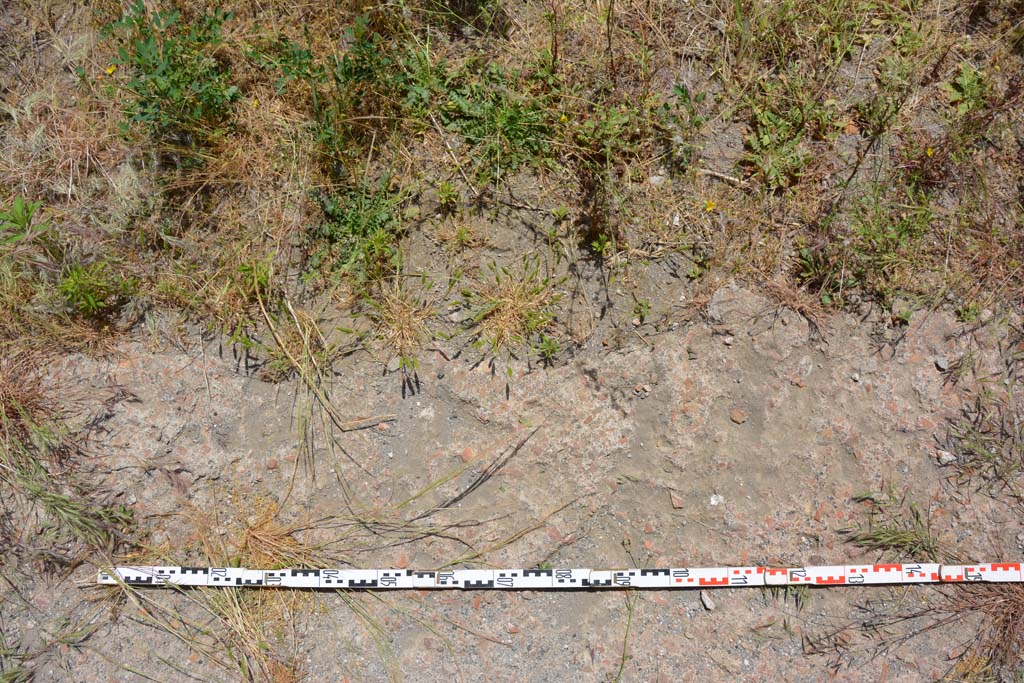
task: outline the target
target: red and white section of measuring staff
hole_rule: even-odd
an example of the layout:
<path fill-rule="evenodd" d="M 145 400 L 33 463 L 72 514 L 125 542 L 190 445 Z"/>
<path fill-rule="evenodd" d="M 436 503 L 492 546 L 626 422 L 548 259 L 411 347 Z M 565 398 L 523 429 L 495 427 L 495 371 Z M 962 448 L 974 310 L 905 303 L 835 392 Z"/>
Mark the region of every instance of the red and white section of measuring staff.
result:
<path fill-rule="evenodd" d="M 265 570 L 236 568 L 165 566 L 127 566 L 101 571 L 98 577 L 99 584 L 113 585 L 121 583 L 136 586 L 266 587 L 372 590 L 391 589 L 417 589 L 510 590 L 623 588 L 678 589 L 725 587 L 873 585 L 984 582 L 1024 582 L 1023 562 L 947 565 L 920 563 L 839 565 L 781 568 L 757 566 L 737 567 L 602 570 L 571 568 L 533 569 L 460 569 L 445 571 L 426 571 L 403 569 L 286 569 Z"/>

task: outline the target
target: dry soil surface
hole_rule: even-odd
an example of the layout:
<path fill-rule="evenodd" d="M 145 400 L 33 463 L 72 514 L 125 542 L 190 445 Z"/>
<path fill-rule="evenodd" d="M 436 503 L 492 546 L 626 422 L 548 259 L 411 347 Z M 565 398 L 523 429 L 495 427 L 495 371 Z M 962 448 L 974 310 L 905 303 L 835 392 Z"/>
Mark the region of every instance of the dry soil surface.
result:
<path fill-rule="evenodd" d="M 716 292 L 703 318 L 640 338 L 627 350 L 609 351 L 598 338 L 560 368 L 519 370 L 506 386 L 505 378 L 441 345 L 421 358 L 418 393 L 402 396 L 400 380 L 365 358 L 342 362 L 329 390 L 339 413 L 347 418 L 394 415 L 392 420 L 354 431 L 327 430 L 300 382 L 264 383 L 218 339 L 188 348 L 143 338 L 124 342 L 106 358 L 72 357 L 53 370 L 98 395 L 118 388 L 122 399 L 100 418 L 89 448 L 122 502 L 132 505 L 153 549 L 185 553 L 200 525 L 211 538 L 226 537 L 259 506 L 277 502 L 285 519 L 313 527 L 304 538 L 327 543 L 323 560 L 362 566 L 437 567 L 458 559 L 461 566 L 578 567 L 837 564 L 879 559 L 846 544 L 840 531 L 865 519 L 854 494 L 891 487 L 925 509 L 938 535 L 968 557 L 1020 557 L 1021 519 L 990 497 L 952 488 L 935 454 L 945 423 L 959 413 L 972 372 L 955 381 L 958 368 L 998 369 L 999 348 L 1009 323 L 998 318 L 968 327 L 944 311 L 918 312 L 906 327 L 895 327 L 879 312 L 837 315 L 819 327 L 741 286 L 729 285 Z M 967 633 L 936 631 L 876 657 L 869 640 L 851 633 L 848 654 L 805 654 L 808 644 L 848 622 L 867 599 L 897 596 L 907 605 L 922 601 L 931 589 L 841 588 L 811 591 L 804 604 L 756 589 L 662 592 L 415 592 L 374 595 L 306 594 L 293 605 L 282 636 L 297 643 L 296 655 L 309 681 L 609 681 L 655 681 L 711 680 L 802 681 L 831 679 L 920 682 L 942 676 Z M 66 579 L 20 587 L 28 606 L 10 629 L 29 647 L 65 619 L 99 626 L 89 639 L 57 649 L 35 681 L 232 680 L 236 678 L 140 616 L 145 603 L 112 604 L 94 582 L 95 566 L 83 565 Z M 188 594 L 149 590 L 144 600 L 172 607 L 186 619 L 205 623 L 200 605 Z M 355 515 L 403 527 L 395 533 L 351 523 Z M 435 509 L 468 489 L 468 493 L 445 509 Z M 203 557 L 173 558 L 190 565 Z"/>

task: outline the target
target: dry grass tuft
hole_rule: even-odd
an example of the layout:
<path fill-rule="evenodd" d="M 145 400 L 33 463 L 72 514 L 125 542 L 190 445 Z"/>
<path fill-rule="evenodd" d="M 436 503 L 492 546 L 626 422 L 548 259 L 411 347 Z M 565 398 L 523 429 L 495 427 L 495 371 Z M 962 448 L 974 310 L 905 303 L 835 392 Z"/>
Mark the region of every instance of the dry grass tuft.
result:
<path fill-rule="evenodd" d="M 854 501 L 866 505 L 867 523 L 841 530 L 846 536 L 846 541 L 858 547 L 882 553 L 897 560 L 926 558 L 932 562 L 956 561 L 956 553 L 933 526 L 929 510 L 908 499 L 906 491 L 899 495 L 891 485 L 885 491 L 862 494 L 853 497 Z"/>
<path fill-rule="evenodd" d="M 981 615 L 983 620 L 975 639 L 972 654 L 978 656 L 995 671 L 1024 673 L 1024 584 L 989 584 L 973 586 L 961 586 L 944 596 L 945 604 L 943 609 L 954 615 L 962 616 Z"/>
<path fill-rule="evenodd" d="M 244 591 L 201 588 L 181 592 L 182 597 L 195 609 L 178 610 L 168 601 L 156 599 L 133 587 L 122 584 L 118 589 L 127 600 L 145 605 L 145 623 L 167 632 L 223 670 L 238 675 L 246 683 L 294 683 L 305 678 L 296 654 L 298 649 L 297 623 L 311 608 L 314 597 L 305 592 L 267 589 Z M 240 491 L 226 492 L 228 516 L 221 516 L 195 505 L 185 505 L 179 520 L 185 524 L 167 545 L 135 552 L 126 558 L 128 562 L 179 561 L 188 556 L 203 565 L 261 568 L 321 566 L 331 556 L 321 548 L 307 544 L 295 536 L 304 529 L 298 525 L 281 521 L 279 505 L 269 499 Z"/>
<path fill-rule="evenodd" d="M 130 150 L 116 131 L 117 112 L 101 101 L 87 100 L 82 107 L 65 107 L 55 92 L 40 91 L 25 97 L 15 105 L 0 104 L 0 109 L 11 118 L 6 127 L 3 146 L 0 150 L 0 189 L 34 198 L 50 197 L 69 203 L 75 200 L 88 200 L 95 192 L 95 174 L 107 175 L 127 159 Z"/>
<path fill-rule="evenodd" d="M 79 435 L 67 427 L 65 414 L 75 402 L 74 392 L 61 394 L 44 372 L 44 355 L 30 352 L 15 352 L 0 358 L 0 515 L 15 521 L 16 536 L 3 550 L 4 556 L 23 554 L 29 549 L 49 567 L 76 566 L 93 550 L 109 552 L 126 540 L 126 532 L 133 525 L 132 513 L 122 506 L 109 505 L 103 491 L 90 483 L 82 474 L 81 463 L 74 457 L 80 453 Z"/>
<path fill-rule="evenodd" d="M 431 337 L 427 322 L 436 314 L 432 303 L 416 296 L 401 278 L 396 278 L 383 284 L 370 303 L 369 315 L 373 322 L 376 330 L 376 337 L 388 357 L 385 361 L 398 357 L 402 372 L 413 372 L 418 366 L 417 355 Z"/>
<path fill-rule="evenodd" d="M 220 621 L 221 631 L 215 651 L 230 658 L 245 681 L 280 683 L 302 680 L 302 671 L 295 658 L 281 652 L 297 645 L 297 641 L 284 643 L 278 634 L 285 631 L 302 596 L 284 595 L 280 592 L 207 589 L 200 591 L 205 608 Z"/>
<path fill-rule="evenodd" d="M 511 269 L 491 263 L 489 267 L 489 276 L 477 288 L 464 290 L 463 294 L 473 313 L 472 322 L 475 327 L 474 333 L 480 345 L 496 356 L 501 351 L 512 354 L 517 347 L 527 342 L 547 329 L 553 318 L 555 305 L 560 298 L 551 279 L 541 274 L 539 259 L 526 258 L 518 268 Z"/>
<path fill-rule="evenodd" d="M 308 545 L 295 538 L 295 534 L 302 529 L 298 525 L 281 523 L 278 518 L 279 510 L 277 505 L 268 501 L 257 501 L 258 512 L 246 521 L 240 538 L 236 543 L 237 551 L 235 555 L 247 566 L 263 568 L 302 567 L 315 567 L 324 562 L 322 548 Z"/>
<path fill-rule="evenodd" d="M 315 318 L 309 312 L 295 308 L 286 299 L 282 305 L 282 315 L 285 319 L 283 324 L 277 327 L 278 333 L 274 340 L 276 345 L 265 348 L 269 359 L 259 375 L 266 381 L 283 381 L 299 374 L 307 373 L 321 378 L 332 363 L 334 349 L 324 336 Z"/>
<path fill-rule="evenodd" d="M 29 351 L 15 351 L 0 354 L 0 425 L 5 443 L 19 442 L 23 443 L 30 442 L 38 425 L 48 424 L 63 412 L 60 404 L 46 386 L 46 382 L 41 368 L 46 358 L 41 353 Z"/>
<path fill-rule="evenodd" d="M 996 495 L 1004 494 L 1020 506 L 1024 505 L 1024 491 L 1021 487 L 1021 477 L 1024 472 L 1024 404 L 1017 393 L 1017 378 L 1008 378 L 1011 387 L 996 385 L 965 406 L 959 418 L 951 423 L 944 438 L 944 447 L 956 456 L 956 478 L 961 485 L 975 484 Z"/>

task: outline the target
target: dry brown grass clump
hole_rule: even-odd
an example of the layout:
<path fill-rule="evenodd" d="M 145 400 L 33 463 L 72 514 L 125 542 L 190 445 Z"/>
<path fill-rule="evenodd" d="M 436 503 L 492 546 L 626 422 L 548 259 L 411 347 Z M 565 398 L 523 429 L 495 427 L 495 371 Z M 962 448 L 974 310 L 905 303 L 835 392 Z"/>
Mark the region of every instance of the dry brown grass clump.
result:
<path fill-rule="evenodd" d="M 435 313 L 432 303 L 416 296 L 398 277 L 380 286 L 380 290 L 372 299 L 369 314 L 375 325 L 377 338 L 388 356 L 385 361 L 398 357 L 401 369 L 406 372 L 414 371 L 418 366 L 417 355 L 431 336 L 427 323 Z"/>
<path fill-rule="evenodd" d="M 38 353 L 27 351 L 14 351 L 0 354 L 0 425 L 5 443 L 31 441 L 32 431 L 39 425 L 48 424 L 62 413 L 62 409 L 46 386 L 46 381 L 41 370 L 45 357 Z"/>
<path fill-rule="evenodd" d="M 979 656 L 996 671 L 1019 674 L 1024 672 L 1024 585 L 1017 583 L 962 586 L 944 596 L 943 610 L 948 611 L 951 619 L 960 619 L 980 615 L 982 620 L 972 647 L 972 654 Z"/>
<path fill-rule="evenodd" d="M 42 565 L 52 570 L 77 566 L 95 551 L 109 553 L 125 542 L 133 521 L 131 511 L 122 506 L 111 505 L 105 491 L 94 484 L 79 458 L 81 434 L 69 428 L 65 418 L 77 401 L 74 392 L 62 391 L 44 371 L 44 356 L 28 352 L 5 355 L 0 363 L 0 516 L 16 521 L 17 537 L 8 540 L 2 549 L 4 556 L 34 556 L 42 559 Z"/>
<path fill-rule="evenodd" d="M 244 560 L 247 566 L 262 568 L 295 567 L 315 567 L 321 565 L 324 561 L 322 549 L 300 541 L 295 535 L 303 529 L 299 525 L 280 522 L 278 505 L 264 502 L 259 511 L 247 520 L 237 545 L 237 556 Z"/>
<path fill-rule="evenodd" d="M 1021 477 L 1024 472 L 1024 405 L 1016 392 L 1019 388 L 1017 378 L 1008 378 L 1007 382 L 1013 382 L 1008 390 L 998 384 L 966 404 L 959 418 L 951 423 L 944 440 L 944 446 L 955 455 L 956 480 L 962 485 L 978 486 L 997 496 L 1005 496 L 1019 506 L 1024 505 L 1024 491 L 1021 487 Z"/>
<path fill-rule="evenodd" d="M 116 176 L 116 167 L 127 159 L 129 149 L 117 132 L 117 112 L 98 100 L 92 100 L 79 107 L 68 106 L 56 93 L 41 91 L 26 96 L 14 105 L 0 104 L 0 108 L 10 119 L 6 126 L 3 145 L 0 149 L 0 189 L 38 199 L 50 197 L 66 205 L 76 201 L 89 201 L 97 196 L 96 175 Z"/>
<path fill-rule="evenodd" d="M 521 345 L 531 341 L 547 329 L 553 318 L 555 305 L 561 296 L 554 290 L 555 282 L 540 272 L 541 264 L 537 258 L 526 258 L 519 267 L 513 269 L 490 264 L 488 276 L 478 287 L 464 289 L 463 294 L 473 313 L 472 322 L 475 326 L 475 334 L 479 344 L 495 355 L 502 351 L 512 353 Z"/>

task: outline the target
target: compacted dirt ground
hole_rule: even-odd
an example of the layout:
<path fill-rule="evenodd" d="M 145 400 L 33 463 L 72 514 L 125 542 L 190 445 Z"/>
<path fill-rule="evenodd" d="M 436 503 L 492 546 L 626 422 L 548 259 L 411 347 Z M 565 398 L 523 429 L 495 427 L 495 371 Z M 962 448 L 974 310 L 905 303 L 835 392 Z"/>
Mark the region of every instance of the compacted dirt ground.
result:
<path fill-rule="evenodd" d="M 1008 505 L 948 484 L 939 441 L 949 421 L 957 419 L 977 375 L 1001 370 L 998 349 L 1010 340 L 1013 321 L 1000 319 L 969 327 L 945 311 L 920 312 L 894 337 L 887 321 L 838 314 L 820 328 L 749 290 L 729 283 L 712 296 L 705 317 L 608 352 L 598 339 L 561 368 L 516 373 L 506 382 L 439 345 L 420 362 L 418 393 L 403 397 L 399 380 L 367 362 L 342 363 L 328 388 L 340 416 L 390 418 L 369 427 L 341 433 L 308 406 L 308 391 L 297 382 L 267 383 L 253 376 L 215 339 L 180 347 L 145 339 L 121 342 L 102 358 L 71 356 L 51 368 L 74 391 L 112 394 L 87 446 L 108 487 L 134 511 L 147 537 L 141 554 L 182 564 L 204 564 L 268 509 L 318 553 L 317 561 L 358 566 L 580 566 L 585 567 L 842 564 L 887 556 L 845 544 L 842 530 L 864 524 L 867 510 L 853 497 L 872 491 L 919 510 L 928 520 L 929 534 L 964 557 L 1013 558 L 1021 555 L 1021 517 Z M 307 680 L 531 681 L 826 680 L 917 681 L 941 678 L 972 634 L 973 619 L 931 631 L 887 652 L 852 624 L 869 601 L 882 613 L 928 603 L 931 588 L 847 588 L 774 595 L 759 589 L 698 592 L 419 592 L 378 594 L 274 594 L 246 615 L 264 620 L 260 637 L 284 647 Z M 199 644 L 226 628 L 215 594 L 144 590 L 117 600 L 93 584 L 96 567 L 87 562 L 63 576 L 4 586 L 5 630 L 29 649 L 58 632 L 90 633 L 49 651 L 34 681 L 233 680 Z M 241 656 L 222 648 L 216 657 Z"/>

